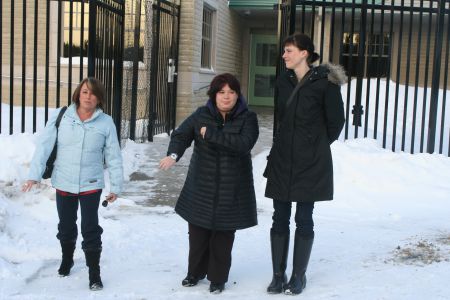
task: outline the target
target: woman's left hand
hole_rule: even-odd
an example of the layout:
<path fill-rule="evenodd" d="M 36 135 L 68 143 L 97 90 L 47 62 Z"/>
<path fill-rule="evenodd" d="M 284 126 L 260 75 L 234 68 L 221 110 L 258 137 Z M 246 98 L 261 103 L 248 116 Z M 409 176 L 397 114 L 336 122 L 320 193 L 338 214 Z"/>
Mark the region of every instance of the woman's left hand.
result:
<path fill-rule="evenodd" d="M 167 156 L 160 161 L 159 168 L 163 170 L 167 170 L 171 168 L 176 162 L 177 161 L 169 156 Z"/>
<path fill-rule="evenodd" d="M 200 132 L 200 133 L 204 140 L 206 131 L 207 128 L 204 126 L 205 127 L 201 127 Z"/>
<path fill-rule="evenodd" d="M 110 203 L 115 202 L 113 201 L 117 200 L 117 195 L 114 193 L 110 193 L 106 198 L 106 200 Z"/>

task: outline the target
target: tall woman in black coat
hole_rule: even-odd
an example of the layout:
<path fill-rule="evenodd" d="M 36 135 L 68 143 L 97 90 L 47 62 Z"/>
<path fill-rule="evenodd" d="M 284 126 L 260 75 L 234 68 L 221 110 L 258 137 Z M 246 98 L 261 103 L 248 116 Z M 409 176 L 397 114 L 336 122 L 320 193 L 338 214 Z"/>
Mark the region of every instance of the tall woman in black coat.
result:
<path fill-rule="evenodd" d="M 340 86 L 345 80 L 345 75 L 341 67 L 329 64 L 313 67 L 312 63 L 320 57 L 314 51 L 314 46 L 310 38 L 303 34 L 295 34 L 285 39 L 283 58 L 288 70 L 279 76 L 277 83 L 278 99 L 277 116 L 279 121 L 265 174 L 267 181 L 265 196 L 273 199 L 274 212 L 271 233 L 271 246 L 273 270 L 273 278 L 267 290 L 271 293 L 300 294 L 307 283 L 305 275 L 314 239 L 313 216 L 314 201 L 333 200 L 333 167 L 330 146 L 339 136 L 345 121 Z M 297 202 L 295 220 L 296 224 L 292 275 L 288 283 L 285 275 L 289 244 L 291 207 L 293 202 Z M 287 101 L 298 83 L 300 87 L 291 101 Z"/>
<path fill-rule="evenodd" d="M 193 286 L 206 276 L 211 281 L 210 292 L 219 294 L 224 288 L 231 265 L 231 253 L 236 230 L 250 227 L 257 224 L 255 192 L 253 183 L 252 164 L 250 152 L 257 140 L 259 132 L 256 114 L 248 110 L 247 106 L 241 95 L 239 82 L 233 75 L 225 73 L 217 76 L 212 80 L 208 94 L 210 98 L 205 106 L 200 107 L 191 115 L 172 133 L 167 155 L 160 163 L 160 169 L 167 170 L 176 163 L 194 140 L 194 147 L 186 180 L 174 210 L 189 223 L 189 257 L 188 274 L 182 282 L 182 286 Z"/>

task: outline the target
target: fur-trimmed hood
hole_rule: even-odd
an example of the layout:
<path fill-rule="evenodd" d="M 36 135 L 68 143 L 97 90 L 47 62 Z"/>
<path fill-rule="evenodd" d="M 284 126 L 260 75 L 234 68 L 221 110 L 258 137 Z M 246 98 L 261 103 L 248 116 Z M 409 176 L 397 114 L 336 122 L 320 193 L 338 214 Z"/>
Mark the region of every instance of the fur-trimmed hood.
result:
<path fill-rule="evenodd" d="M 311 76 L 312 80 L 327 77 L 329 81 L 337 85 L 342 85 L 346 83 L 347 81 L 347 76 L 345 75 L 345 71 L 343 67 L 341 65 L 329 63 L 325 63 L 313 68 L 313 73 Z"/>
<path fill-rule="evenodd" d="M 329 69 L 328 79 L 329 81 L 338 85 L 342 85 L 346 83 L 347 83 L 347 76 L 346 76 L 344 67 L 337 64 L 327 63 L 323 65 Z"/>
<path fill-rule="evenodd" d="M 327 78 L 330 82 L 340 86 L 347 82 L 347 77 L 344 69 L 341 65 L 329 63 L 325 63 L 318 66 L 312 66 L 311 73 L 309 80 L 312 81 L 318 80 L 320 79 Z M 294 71 L 289 69 L 283 76 L 287 76 L 288 78 L 294 86 L 298 83 L 297 78 Z"/>

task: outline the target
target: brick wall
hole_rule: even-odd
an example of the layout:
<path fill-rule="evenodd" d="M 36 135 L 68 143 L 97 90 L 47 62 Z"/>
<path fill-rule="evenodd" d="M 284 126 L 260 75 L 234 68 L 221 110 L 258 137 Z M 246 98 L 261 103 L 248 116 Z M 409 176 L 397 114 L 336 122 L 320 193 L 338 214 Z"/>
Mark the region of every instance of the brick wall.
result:
<path fill-rule="evenodd" d="M 242 74 L 242 47 L 241 43 L 242 37 L 242 22 L 239 16 L 233 11 L 228 8 L 227 1 L 221 0 L 181 0 L 181 7 L 180 35 L 179 52 L 178 88 L 177 93 L 177 110 L 176 123 L 179 124 L 197 108 L 205 103 L 207 99 L 206 93 L 210 82 L 215 75 L 225 72 L 233 73 L 240 81 Z M 215 27 L 213 36 L 215 47 L 215 57 L 212 70 L 205 70 L 200 68 L 201 60 L 201 47 L 202 27 L 203 7 L 204 3 L 215 10 Z"/>

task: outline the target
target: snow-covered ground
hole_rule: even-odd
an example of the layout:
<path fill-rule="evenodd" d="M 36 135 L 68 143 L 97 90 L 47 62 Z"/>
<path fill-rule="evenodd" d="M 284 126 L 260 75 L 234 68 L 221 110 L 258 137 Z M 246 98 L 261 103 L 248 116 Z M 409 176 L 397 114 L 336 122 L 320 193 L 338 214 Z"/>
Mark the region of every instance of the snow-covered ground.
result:
<path fill-rule="evenodd" d="M 269 234 L 272 210 L 271 200 L 264 197 L 265 179 L 261 176 L 266 162 L 267 149 L 253 158 L 259 226 L 237 232 L 229 281 L 222 295 L 210 295 L 206 279 L 191 288 L 181 287 L 181 281 L 186 274 L 188 247 L 187 224 L 167 206 L 150 207 L 130 198 L 121 198 L 113 204 L 99 210 L 101 225 L 104 229 L 101 266 L 104 291 L 89 292 L 87 270 L 79 239 L 75 255 L 75 265 L 69 277 L 60 278 L 56 275 L 60 260 L 59 243 L 55 236 L 57 231 L 57 216 L 54 191 L 47 180 L 28 194 L 21 193 L 20 186 L 26 177 L 38 134 L 20 133 L 8 135 L 3 126 L 0 141 L 0 299 L 214 299 L 287 299 L 285 295 L 268 295 L 265 290 L 271 278 L 271 267 Z M 344 142 L 339 140 L 332 145 L 335 175 L 335 200 L 316 204 L 314 214 L 316 238 L 307 274 L 309 283 L 299 299 L 450 299 L 450 182 L 450 158 L 444 155 L 394 153 L 380 147 L 380 142 L 370 139 L 358 139 Z M 151 143 L 138 144 L 128 140 L 123 150 L 126 178 L 135 171 L 141 171 L 147 155 L 162 156 Z M 155 169 L 148 172 L 147 177 L 158 177 L 159 170 Z M 291 269 L 293 242 L 287 271 Z M 42 118 L 42 112 L 38 112 L 38 119 Z M 177 174 L 177 164 L 172 171 Z"/>
<path fill-rule="evenodd" d="M 0 160 L 0 299 L 195 299 L 219 297 L 223 299 L 279 299 L 285 295 L 273 296 L 267 295 L 265 289 L 271 277 L 269 234 L 272 210 L 271 201 L 263 196 L 265 180 L 261 175 L 265 164 L 266 151 L 254 157 L 254 172 L 257 194 L 259 225 L 253 228 L 237 232 L 230 278 L 223 295 L 209 295 L 207 280 L 192 288 L 182 287 L 180 283 L 186 272 L 188 247 L 187 224 L 168 207 L 150 207 L 122 198 L 106 208 L 100 208 L 100 222 L 104 229 L 103 239 L 104 247 L 101 264 L 105 290 L 97 292 L 88 291 L 87 271 L 79 240 L 75 256 L 75 265 L 69 277 L 59 278 L 56 273 L 60 257 L 59 245 L 56 238 L 57 220 L 54 191 L 46 180 L 29 194 L 19 192 L 33 152 L 36 135 L 18 134 L 12 136 L 0 135 L 1 154 Z M 333 143 L 335 174 L 335 201 L 318 203 L 315 210 L 316 238 L 308 271 L 308 286 L 300 297 L 310 299 L 450 299 L 450 221 L 450 159 L 442 155 L 392 153 L 379 147 L 377 142 L 367 139 Z M 142 154 L 151 148 L 152 144 L 138 144 L 128 141 L 123 151 L 127 176 L 137 169 Z"/>

